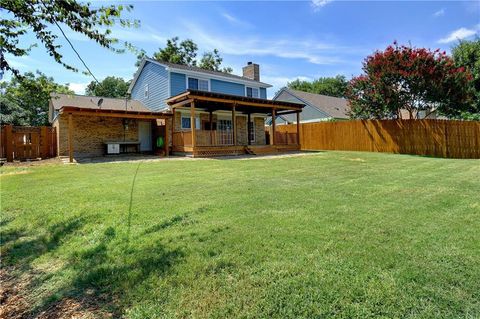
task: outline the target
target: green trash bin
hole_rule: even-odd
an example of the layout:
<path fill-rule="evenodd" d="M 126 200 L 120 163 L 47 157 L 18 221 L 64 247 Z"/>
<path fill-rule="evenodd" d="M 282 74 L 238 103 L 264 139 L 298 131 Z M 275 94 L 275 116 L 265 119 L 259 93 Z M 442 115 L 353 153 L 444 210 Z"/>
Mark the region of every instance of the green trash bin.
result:
<path fill-rule="evenodd" d="M 157 148 L 163 148 L 164 144 L 164 138 L 161 136 L 157 138 L 156 144 Z"/>

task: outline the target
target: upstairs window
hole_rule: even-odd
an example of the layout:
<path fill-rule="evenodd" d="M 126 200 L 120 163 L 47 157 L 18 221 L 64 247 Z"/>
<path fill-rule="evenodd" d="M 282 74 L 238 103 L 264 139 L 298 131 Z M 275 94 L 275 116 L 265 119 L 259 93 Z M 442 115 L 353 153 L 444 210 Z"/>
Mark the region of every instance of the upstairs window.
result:
<path fill-rule="evenodd" d="M 246 87 L 246 95 L 247 97 L 251 97 L 258 98 L 259 96 L 259 90 L 258 88 Z"/>
<path fill-rule="evenodd" d="M 148 98 L 149 96 L 149 88 L 148 84 L 145 84 L 144 91 L 144 98 Z"/>
<path fill-rule="evenodd" d="M 192 78 L 189 77 L 188 80 L 188 89 L 204 91 L 209 91 L 209 81 L 204 79 Z"/>

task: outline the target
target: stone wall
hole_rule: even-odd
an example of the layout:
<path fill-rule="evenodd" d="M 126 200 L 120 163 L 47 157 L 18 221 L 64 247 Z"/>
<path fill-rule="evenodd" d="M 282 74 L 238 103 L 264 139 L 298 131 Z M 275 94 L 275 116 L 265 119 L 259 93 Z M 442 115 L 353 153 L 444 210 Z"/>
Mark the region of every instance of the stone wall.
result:
<path fill-rule="evenodd" d="M 247 117 L 243 116 L 237 116 L 236 119 L 236 133 L 237 145 L 247 145 L 248 140 L 247 123 Z"/>
<path fill-rule="evenodd" d="M 265 145 L 266 141 L 265 136 L 265 122 L 264 118 L 259 117 L 255 117 L 257 118 L 254 118 L 255 130 L 255 142 L 251 144 L 258 145 Z"/>

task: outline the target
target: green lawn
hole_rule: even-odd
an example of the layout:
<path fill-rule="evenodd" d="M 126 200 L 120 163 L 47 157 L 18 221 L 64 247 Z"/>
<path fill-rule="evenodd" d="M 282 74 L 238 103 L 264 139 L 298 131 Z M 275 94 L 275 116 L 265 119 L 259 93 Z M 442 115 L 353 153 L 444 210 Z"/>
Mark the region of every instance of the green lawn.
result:
<path fill-rule="evenodd" d="M 33 316 L 66 300 L 72 300 L 86 312 L 98 316 L 110 314 L 133 318 L 480 318 L 480 161 L 443 159 L 398 155 L 349 152 L 323 152 L 301 157 L 251 160 L 193 160 L 48 166 L 1 169 L 1 201 L 2 267 L 20 288 L 19 293 L 28 305 L 26 312 Z M 131 194 L 132 180 L 138 168 L 135 184 Z"/>

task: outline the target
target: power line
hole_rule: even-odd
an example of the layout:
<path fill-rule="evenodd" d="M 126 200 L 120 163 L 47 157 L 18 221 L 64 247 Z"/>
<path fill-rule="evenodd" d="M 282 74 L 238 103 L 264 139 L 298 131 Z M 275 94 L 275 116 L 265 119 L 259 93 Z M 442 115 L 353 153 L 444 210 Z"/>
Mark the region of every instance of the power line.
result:
<path fill-rule="evenodd" d="M 87 70 L 97 83 L 100 84 L 100 83 L 97 78 L 96 78 L 92 72 L 73 45 L 72 43 L 66 35 L 65 33 L 59 24 L 53 16 L 52 14 L 52 19 L 55 24 L 59 29 L 62 34 L 69 44 L 70 46 L 77 56 Z M 48 10 L 48 9 L 44 3 L 45 2 L 41 1 L 42 5 Z"/>

